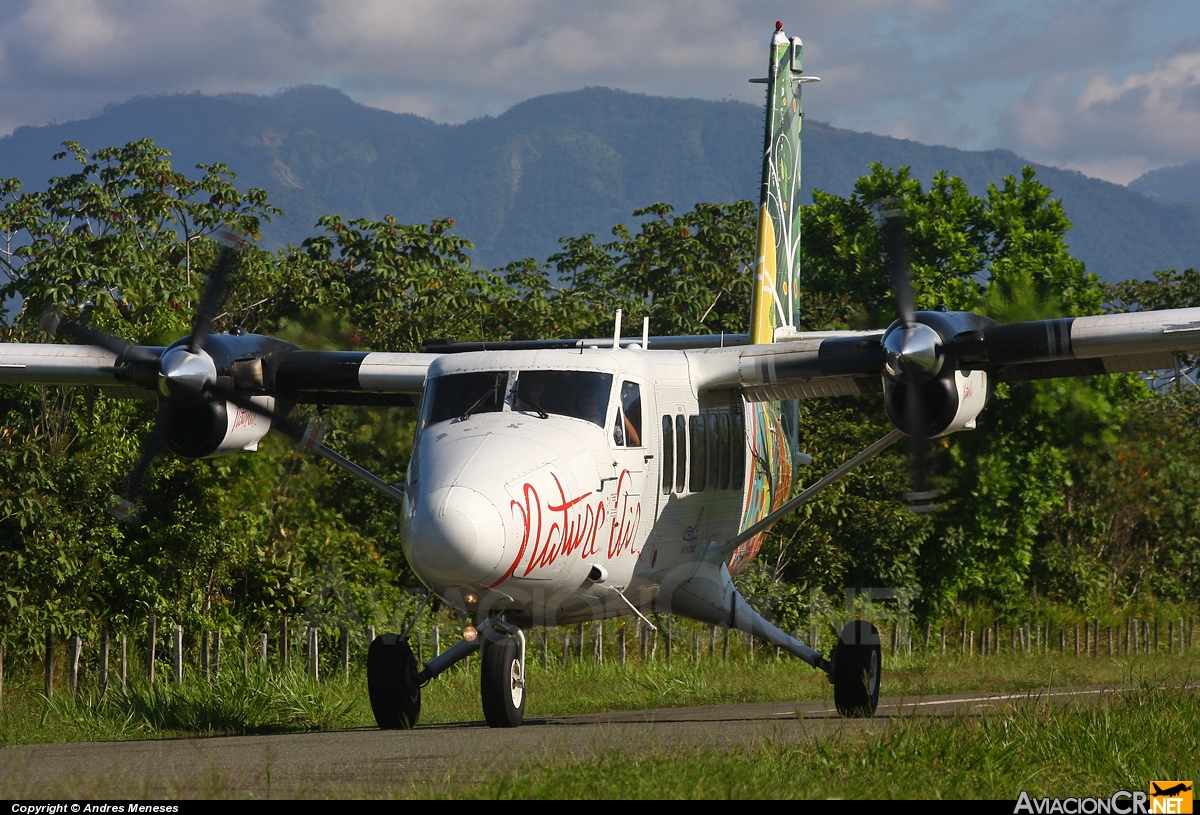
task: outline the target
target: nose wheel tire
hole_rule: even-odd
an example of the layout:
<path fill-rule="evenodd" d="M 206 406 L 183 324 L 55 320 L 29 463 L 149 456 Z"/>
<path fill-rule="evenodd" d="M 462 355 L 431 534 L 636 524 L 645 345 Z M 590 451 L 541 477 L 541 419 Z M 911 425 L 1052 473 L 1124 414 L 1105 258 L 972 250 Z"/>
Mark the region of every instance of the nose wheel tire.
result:
<path fill-rule="evenodd" d="M 495 728 L 510 728 L 519 726 L 522 722 L 525 706 L 525 680 L 519 645 L 513 637 L 505 635 L 495 636 L 485 636 L 481 651 L 481 697 L 484 716 L 489 726 Z"/>
<path fill-rule="evenodd" d="M 878 705 L 881 667 L 881 649 L 878 629 L 871 622 L 858 620 L 844 627 L 832 651 L 830 676 L 834 687 L 834 700 L 836 708 L 841 716 L 851 718 L 864 718 L 873 716 Z"/>
<path fill-rule="evenodd" d="M 373 714 L 380 729 L 412 729 L 418 721 L 421 704 L 420 683 L 418 677 L 419 666 L 409 644 L 395 633 L 386 633 L 377 637 L 369 646 L 367 666 L 368 693 Z"/>

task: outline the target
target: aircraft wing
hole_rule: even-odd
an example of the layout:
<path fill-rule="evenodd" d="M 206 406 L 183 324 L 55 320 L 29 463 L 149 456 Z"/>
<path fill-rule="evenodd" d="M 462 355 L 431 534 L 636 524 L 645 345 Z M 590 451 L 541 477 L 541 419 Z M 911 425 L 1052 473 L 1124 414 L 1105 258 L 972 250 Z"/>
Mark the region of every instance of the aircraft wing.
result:
<path fill-rule="evenodd" d="M 1200 307 L 1000 324 L 976 315 L 961 313 L 917 312 L 917 321 L 932 328 L 935 351 L 941 361 L 940 371 L 985 371 L 991 381 L 1018 381 L 1172 368 L 1177 353 L 1200 353 Z M 889 335 L 905 328 L 895 324 L 884 332 L 824 332 L 811 338 L 799 333 L 793 341 L 718 349 L 698 349 L 687 352 L 698 389 L 740 388 L 748 401 L 814 398 L 883 391 L 889 353 L 898 347 L 899 340 L 889 346 Z"/>
<path fill-rule="evenodd" d="M 212 336 L 221 338 L 215 350 L 218 377 L 228 376 L 241 390 L 264 392 L 296 402 L 328 404 L 410 404 L 421 393 L 429 365 L 439 354 L 330 351 L 307 351 L 279 345 L 264 346 L 257 337 Z M 86 385 L 105 386 L 115 395 L 128 396 L 148 395 L 156 389 L 158 360 L 165 348 L 130 345 L 126 354 L 92 345 L 0 343 L 0 384 Z"/>

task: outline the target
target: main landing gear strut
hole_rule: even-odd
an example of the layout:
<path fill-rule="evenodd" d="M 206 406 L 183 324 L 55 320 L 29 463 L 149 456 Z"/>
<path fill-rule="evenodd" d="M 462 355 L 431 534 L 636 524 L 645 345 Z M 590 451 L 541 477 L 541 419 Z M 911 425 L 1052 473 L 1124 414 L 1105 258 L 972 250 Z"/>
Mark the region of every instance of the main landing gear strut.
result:
<path fill-rule="evenodd" d="M 369 647 L 367 668 L 368 690 L 373 714 L 380 729 L 412 729 L 417 723 L 420 711 L 420 689 L 437 676 L 477 651 L 481 651 L 481 698 L 485 719 L 490 727 L 516 727 L 522 723 L 525 707 L 525 637 L 521 629 L 506 623 L 488 618 L 475 629 L 468 628 L 462 640 L 420 667 L 407 641 L 395 634 L 381 634 Z"/>

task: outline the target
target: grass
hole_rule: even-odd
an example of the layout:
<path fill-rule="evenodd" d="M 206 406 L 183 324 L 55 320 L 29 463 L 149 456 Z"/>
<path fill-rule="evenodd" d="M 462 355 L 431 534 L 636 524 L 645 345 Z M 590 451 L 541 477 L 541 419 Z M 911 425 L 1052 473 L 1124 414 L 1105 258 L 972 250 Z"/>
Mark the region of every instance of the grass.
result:
<path fill-rule="evenodd" d="M 746 748 L 689 751 L 660 748 L 642 752 L 607 750 L 591 755 L 547 756 L 481 779 L 466 778 L 454 784 L 420 785 L 396 792 L 412 797 L 447 797 L 447 790 L 461 798 L 656 798 L 713 799 L 748 798 L 1017 798 L 1022 789 L 1033 797 L 1110 796 L 1117 790 L 1147 790 L 1152 779 L 1196 779 L 1200 772 L 1200 693 L 1146 687 L 1111 695 L 1100 702 L 1078 706 L 1028 704 L 977 717 L 958 716 L 947 719 L 906 718 L 872 721 L 866 729 L 842 731 L 814 739 L 780 737 Z"/>
<path fill-rule="evenodd" d="M 8 679 L 0 712 L 0 747 L 19 744 L 343 729 L 373 726 L 363 674 L 313 683 L 298 668 L 286 672 L 252 669 L 248 676 L 229 670 L 211 685 L 194 677 L 178 685 L 162 680 L 152 686 L 140 680 L 102 694 L 90 689 L 74 696 L 61 689 L 48 701 L 33 674 Z M 538 659 L 530 659 L 528 718 L 625 710 L 756 702 L 830 700 L 831 688 L 824 675 L 791 658 L 777 660 L 764 650 L 751 662 L 741 653 L 727 661 L 676 654 L 672 663 L 631 661 L 628 666 L 587 660 L 541 669 Z M 1200 676 L 1200 653 L 1086 657 L 1021 653 L 986 657 L 885 655 L 882 695 L 909 696 L 968 691 L 1014 691 L 1073 685 L 1122 685 L 1176 682 Z M 477 658 L 469 666 L 453 668 L 423 690 L 422 724 L 480 720 Z"/>

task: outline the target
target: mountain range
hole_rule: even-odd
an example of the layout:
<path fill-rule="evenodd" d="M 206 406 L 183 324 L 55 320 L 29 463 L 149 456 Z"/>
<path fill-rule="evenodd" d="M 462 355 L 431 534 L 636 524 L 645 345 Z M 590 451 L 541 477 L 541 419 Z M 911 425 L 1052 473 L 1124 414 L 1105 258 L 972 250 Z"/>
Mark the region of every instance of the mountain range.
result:
<path fill-rule="evenodd" d="M 172 152 L 177 169 L 221 161 L 239 174 L 239 187 L 263 187 L 286 214 L 264 228 L 263 243 L 276 247 L 312 235 L 318 216 L 335 212 L 348 218 L 394 216 L 404 223 L 454 217 L 457 232 L 475 242 L 474 262 L 491 267 L 528 256 L 543 260 L 557 249 L 559 238 L 589 232 L 606 237 L 615 223 L 631 223 L 633 209 L 663 200 L 684 211 L 700 201 L 721 202 L 757 197 L 764 117 L 760 108 L 745 103 L 654 97 L 598 87 L 531 98 L 498 115 L 453 126 L 364 106 L 330 87 L 302 86 L 268 96 L 183 94 L 139 98 L 109 106 L 91 118 L 18 129 L 0 140 L 0 177 L 20 177 L 28 189 L 43 188 L 50 177 L 73 172 L 75 167 L 50 161 L 65 139 L 93 149 L 148 137 Z M 1200 185 L 1191 185 L 1190 196 L 1166 192 L 1170 175 L 1147 174 L 1128 188 L 1054 167 L 1035 165 L 1039 177 L 1063 202 L 1074 226 L 1067 238 L 1074 254 L 1105 280 L 1148 277 L 1154 270 L 1200 266 Z M 968 151 L 835 128 L 806 119 L 804 130 L 804 187 L 846 195 L 871 162 L 908 167 L 926 183 L 940 168 L 961 177 L 975 195 L 1031 163 L 1008 150 Z"/>

